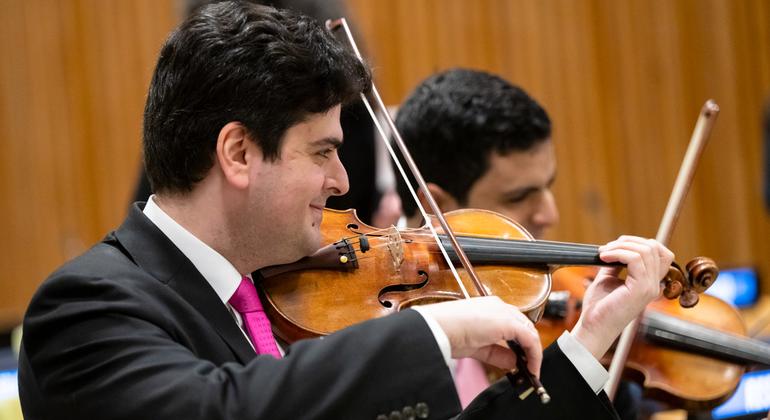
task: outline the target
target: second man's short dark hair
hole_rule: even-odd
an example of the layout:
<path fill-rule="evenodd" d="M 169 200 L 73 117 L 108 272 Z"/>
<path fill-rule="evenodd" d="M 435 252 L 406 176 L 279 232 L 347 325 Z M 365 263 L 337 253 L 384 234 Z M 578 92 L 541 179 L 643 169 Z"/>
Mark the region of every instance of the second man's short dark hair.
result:
<path fill-rule="evenodd" d="M 503 154 L 518 151 L 525 151 L 550 137 L 551 125 L 548 115 L 542 107 L 524 91 L 499 77 L 482 71 L 463 69 L 452 69 L 435 75 L 423 81 L 403 103 L 397 114 L 396 125 L 427 182 L 432 182 L 440 186 L 462 204 L 466 202 L 471 187 L 488 169 L 491 152 Z M 410 217 L 416 212 L 416 205 L 403 180 L 398 177 L 398 190 L 405 214 Z"/>

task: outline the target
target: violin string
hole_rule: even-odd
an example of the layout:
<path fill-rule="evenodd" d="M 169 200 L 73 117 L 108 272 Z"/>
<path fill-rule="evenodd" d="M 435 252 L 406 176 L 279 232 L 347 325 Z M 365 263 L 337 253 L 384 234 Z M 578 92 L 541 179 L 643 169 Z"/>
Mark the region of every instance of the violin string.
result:
<path fill-rule="evenodd" d="M 477 239 L 481 239 L 484 246 L 477 250 L 488 255 L 497 252 L 500 256 L 510 255 L 510 252 L 518 250 L 533 254 L 542 253 L 548 254 L 550 253 L 558 255 L 562 257 L 576 257 L 595 258 L 597 251 L 595 246 L 579 244 L 551 242 L 543 241 L 511 240 L 488 240 L 484 238 L 460 237 L 462 238 Z M 368 249 L 377 249 L 382 247 L 386 247 L 393 243 L 403 244 L 406 243 L 434 245 L 436 243 L 432 240 L 426 240 L 402 239 L 396 242 L 390 241 L 390 237 L 383 237 L 373 236 L 370 242 L 381 241 L 387 242 L 377 245 L 369 245 Z M 361 241 L 357 240 L 348 241 L 352 245 L 359 245 Z"/>
<path fill-rule="evenodd" d="M 355 257 L 360 260 L 366 258 L 375 257 L 376 255 L 371 254 L 366 256 L 366 252 L 362 252 L 360 246 L 358 247 L 353 247 L 353 250 L 357 255 L 361 254 L 362 256 Z M 370 246 L 367 251 L 367 252 L 371 250 L 388 247 L 388 244 L 378 244 L 380 245 Z M 424 252 L 429 255 L 441 255 L 441 252 L 437 250 L 429 250 Z M 593 257 L 593 254 L 589 255 L 575 254 L 573 255 L 568 255 L 566 256 L 579 257 Z M 532 263 L 536 266 L 548 263 Z M 577 264 L 576 262 L 571 264 Z M 471 253 L 472 256 L 472 250 Z"/>
<path fill-rule="evenodd" d="M 387 228 L 381 228 L 365 233 L 348 236 L 341 239 L 342 240 L 350 240 L 362 236 L 374 238 L 385 236 L 395 228 L 392 226 Z M 433 236 L 429 234 L 420 232 L 411 232 L 414 231 L 420 230 L 420 228 L 396 228 L 400 234 L 407 233 L 414 236 L 423 236 L 427 238 L 433 238 Z M 435 240 L 430 241 L 435 243 Z"/>
<path fill-rule="evenodd" d="M 537 241 L 517 240 L 509 240 L 494 242 L 491 240 L 488 242 L 479 242 L 484 250 L 495 250 L 508 251 L 520 248 L 529 251 L 538 251 L 545 252 L 549 251 L 562 254 L 593 255 L 599 251 L 595 245 L 588 245 L 567 243 L 563 244 L 559 243 L 550 243 Z M 436 243 L 431 240 L 413 239 L 402 239 L 399 243 L 423 244 L 432 245 Z M 466 237 L 460 236 L 460 241 L 471 237 Z M 472 238 L 485 240 L 488 238 Z M 472 241 L 468 241 L 468 245 L 472 245 Z"/>

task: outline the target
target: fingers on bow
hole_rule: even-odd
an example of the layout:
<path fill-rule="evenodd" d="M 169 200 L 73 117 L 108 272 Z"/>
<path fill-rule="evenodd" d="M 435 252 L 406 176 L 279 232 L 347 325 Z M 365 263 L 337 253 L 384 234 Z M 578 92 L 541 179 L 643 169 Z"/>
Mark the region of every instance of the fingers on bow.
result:
<path fill-rule="evenodd" d="M 485 362 L 504 369 L 514 369 L 516 366 L 516 356 L 506 343 L 508 340 L 517 342 L 525 354 L 527 361 L 527 367 L 530 372 L 539 377 L 542 360 L 542 348 L 538 333 L 532 322 L 523 314 L 512 305 L 512 309 L 503 327 L 503 334 L 502 339 L 499 343 L 483 348 Z"/>

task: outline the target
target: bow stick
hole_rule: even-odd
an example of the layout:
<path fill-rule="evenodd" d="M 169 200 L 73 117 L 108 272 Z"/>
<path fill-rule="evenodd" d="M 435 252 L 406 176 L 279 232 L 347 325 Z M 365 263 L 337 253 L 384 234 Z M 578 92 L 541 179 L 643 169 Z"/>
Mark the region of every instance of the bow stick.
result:
<path fill-rule="evenodd" d="M 691 185 L 698 162 L 709 138 L 714 124 L 719 112 L 719 106 L 712 100 L 708 100 L 702 108 L 681 166 L 656 236 L 657 241 L 668 247 L 673 231 L 682 209 L 684 200 Z M 605 390 L 612 401 L 615 397 L 622 372 L 640 323 L 642 315 L 630 323 L 623 331 L 613 356 L 609 371 L 609 378 Z"/>

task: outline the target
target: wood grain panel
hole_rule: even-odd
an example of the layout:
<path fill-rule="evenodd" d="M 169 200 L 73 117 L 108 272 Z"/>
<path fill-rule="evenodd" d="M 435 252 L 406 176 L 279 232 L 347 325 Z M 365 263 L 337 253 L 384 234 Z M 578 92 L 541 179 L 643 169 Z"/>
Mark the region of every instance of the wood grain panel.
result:
<path fill-rule="evenodd" d="M 83 251 L 121 221 L 133 189 L 140 158 L 141 118 L 146 89 L 160 44 L 176 22 L 175 7 L 171 1 L 30 0 L 26 1 L 2 0 L 0 4 L 0 53 L 6 58 L 0 65 L 0 131 L 1 143 L 0 164 L 2 205 L 0 209 L 3 237 L 0 247 L 0 266 L 4 267 L 0 282 L 0 327 L 18 321 L 35 288 L 54 268 Z"/>
<path fill-rule="evenodd" d="M 761 201 L 760 109 L 770 90 L 770 4 L 762 0 L 632 0 L 620 2 L 608 0 L 349 0 L 354 23 L 364 39 L 379 87 L 387 103 L 398 104 L 417 83 L 436 71 L 460 65 L 492 71 L 524 87 L 550 111 L 559 162 L 559 179 L 555 188 L 563 219 L 550 238 L 601 243 L 623 232 L 653 237 L 701 104 L 712 97 L 723 107 L 710 145 L 707 149 L 671 246 L 683 261 L 699 254 L 711 255 L 723 265 L 754 264 L 760 267 L 770 291 L 770 221 Z M 119 223 L 126 211 L 140 157 L 141 114 L 148 81 L 160 44 L 177 20 L 176 0 L 0 0 L 0 98 L 0 231 L 4 235 L 0 245 L 0 321 L 17 321 L 35 288 L 53 268 L 82 251 Z"/>
<path fill-rule="evenodd" d="M 770 286 L 770 247 L 764 238 L 770 237 L 767 211 L 761 203 L 761 160 L 760 114 L 765 95 L 770 94 L 770 9 L 767 3 L 760 0 L 733 2 L 722 0 L 647 1 L 571 0 L 426 1 L 410 2 L 410 18 L 404 18 L 403 3 L 384 0 L 349 0 L 355 17 L 388 23 L 361 27 L 377 66 L 376 76 L 387 102 L 395 104 L 402 100 L 413 86 L 433 72 L 458 65 L 496 72 L 525 88 L 547 108 L 554 122 L 560 177 L 555 188 L 563 217 L 551 238 L 601 243 L 621 233 L 654 236 L 701 105 L 711 97 L 723 107 L 712 140 L 705 154 L 671 245 L 682 262 L 698 254 L 710 255 L 726 266 L 748 264 L 759 266 L 765 278 L 766 291 Z"/>

